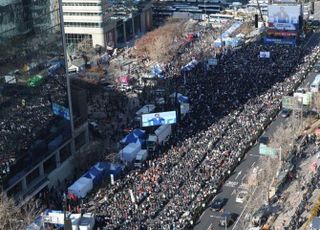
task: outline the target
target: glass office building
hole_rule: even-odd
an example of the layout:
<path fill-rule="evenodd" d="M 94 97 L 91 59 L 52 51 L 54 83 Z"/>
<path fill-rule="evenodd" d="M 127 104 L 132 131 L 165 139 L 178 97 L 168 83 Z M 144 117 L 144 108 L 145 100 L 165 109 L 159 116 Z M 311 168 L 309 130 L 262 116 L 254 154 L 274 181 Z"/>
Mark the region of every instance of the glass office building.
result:
<path fill-rule="evenodd" d="M 26 192 L 31 189 L 33 185 L 45 180 L 50 173 L 61 165 L 65 159 L 72 155 L 72 143 L 68 143 L 72 138 L 71 125 L 72 114 L 69 107 L 68 86 L 65 71 L 65 63 L 62 27 L 60 21 L 59 0 L 0 0 L 0 118 L 0 169 L 1 183 L 4 190 L 14 195 L 22 191 Z"/>

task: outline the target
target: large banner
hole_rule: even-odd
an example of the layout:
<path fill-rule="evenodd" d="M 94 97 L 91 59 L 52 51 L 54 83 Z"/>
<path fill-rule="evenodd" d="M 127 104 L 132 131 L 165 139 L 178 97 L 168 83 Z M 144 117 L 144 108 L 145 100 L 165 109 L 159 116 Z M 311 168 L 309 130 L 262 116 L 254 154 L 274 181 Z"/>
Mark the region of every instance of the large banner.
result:
<path fill-rule="evenodd" d="M 268 8 L 268 26 L 271 28 L 279 30 L 298 30 L 299 21 L 299 17 L 301 13 L 301 9 L 300 5 L 269 5 Z"/>
<path fill-rule="evenodd" d="M 266 31 L 267 35 L 272 36 L 290 37 L 297 37 L 297 35 L 298 35 L 296 31 L 290 31 L 274 30 L 268 30 Z"/>
<path fill-rule="evenodd" d="M 154 126 L 158 126 L 166 124 L 175 124 L 176 122 L 176 111 L 170 111 L 166 112 L 154 113 L 147 114 L 143 114 L 142 117 L 142 127 Z"/>
<path fill-rule="evenodd" d="M 289 45 L 296 45 L 296 41 L 295 39 L 291 39 L 277 38 L 264 37 L 263 40 L 264 38 L 264 44 L 274 44 Z"/>

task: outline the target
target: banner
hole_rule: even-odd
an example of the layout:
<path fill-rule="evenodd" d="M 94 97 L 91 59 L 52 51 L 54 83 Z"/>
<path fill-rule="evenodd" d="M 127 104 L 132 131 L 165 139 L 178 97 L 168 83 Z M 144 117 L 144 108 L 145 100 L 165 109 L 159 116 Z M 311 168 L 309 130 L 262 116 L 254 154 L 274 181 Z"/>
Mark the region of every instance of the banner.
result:
<path fill-rule="evenodd" d="M 267 30 L 266 33 L 270 36 L 274 36 L 289 37 L 294 37 L 298 36 L 297 32 L 295 31 L 289 31 L 273 30 Z"/>
<path fill-rule="evenodd" d="M 52 103 L 52 108 L 53 114 L 54 114 L 58 116 L 63 117 L 68 120 L 70 120 L 70 113 L 69 109 L 56 103 Z"/>
<path fill-rule="evenodd" d="M 275 44 L 290 45 L 296 45 L 296 40 L 294 39 L 277 38 L 264 37 L 264 44 Z"/>
<path fill-rule="evenodd" d="M 259 56 L 261 57 L 259 58 L 270 58 L 270 52 L 268 51 L 261 51 Z"/>
<path fill-rule="evenodd" d="M 268 26 L 275 29 L 280 30 L 298 30 L 299 21 L 299 17 L 301 13 L 301 9 L 300 5 L 269 5 L 268 8 Z"/>

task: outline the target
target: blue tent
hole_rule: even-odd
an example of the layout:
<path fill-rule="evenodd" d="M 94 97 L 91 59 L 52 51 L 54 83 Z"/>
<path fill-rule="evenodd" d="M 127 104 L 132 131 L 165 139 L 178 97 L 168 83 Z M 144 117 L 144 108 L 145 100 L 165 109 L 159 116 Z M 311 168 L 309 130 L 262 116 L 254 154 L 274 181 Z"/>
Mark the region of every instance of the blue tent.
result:
<path fill-rule="evenodd" d="M 137 143 L 141 145 L 141 146 L 146 142 L 142 139 L 136 139 L 138 140 L 134 143 Z"/>
<path fill-rule="evenodd" d="M 100 184 L 103 178 L 103 172 L 98 170 L 97 168 L 93 167 L 83 176 L 90 179 L 92 179 L 94 185 L 96 185 Z"/>
<path fill-rule="evenodd" d="M 139 138 L 140 138 L 144 139 L 146 135 L 145 136 L 145 131 L 140 129 L 135 129 L 131 132 L 133 132 L 133 134 Z"/>
<path fill-rule="evenodd" d="M 180 103 L 188 103 L 189 102 L 189 98 L 185 96 L 181 95 L 178 97 L 179 104 Z"/>
<path fill-rule="evenodd" d="M 135 143 L 137 141 L 138 137 L 132 132 L 130 133 L 119 142 L 123 144 Z"/>

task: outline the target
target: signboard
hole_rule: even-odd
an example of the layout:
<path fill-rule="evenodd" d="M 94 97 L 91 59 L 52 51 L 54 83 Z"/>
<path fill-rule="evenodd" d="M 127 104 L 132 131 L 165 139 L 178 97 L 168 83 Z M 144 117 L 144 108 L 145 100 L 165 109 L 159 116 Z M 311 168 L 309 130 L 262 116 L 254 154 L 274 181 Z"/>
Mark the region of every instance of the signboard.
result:
<path fill-rule="evenodd" d="M 298 29 L 299 21 L 299 17 L 301 13 L 301 9 L 300 5 L 269 5 L 268 8 L 268 26 L 275 29 L 280 30 L 296 30 Z"/>
<path fill-rule="evenodd" d="M 296 45 L 296 40 L 294 39 L 284 39 L 276 38 L 264 37 L 264 43 L 267 44 L 275 44 L 290 45 Z"/>
<path fill-rule="evenodd" d="M 261 51 L 259 56 L 261 57 L 259 58 L 270 58 L 270 52 L 268 51 Z"/>
<path fill-rule="evenodd" d="M 291 110 L 298 109 L 302 108 L 302 105 L 300 100 L 298 99 L 300 98 L 288 96 L 283 96 L 282 101 L 282 108 L 289 109 Z"/>
<path fill-rule="evenodd" d="M 63 117 L 68 120 L 70 120 L 70 113 L 69 109 L 56 103 L 52 103 L 52 108 L 53 114 L 54 114 L 58 116 Z"/>
<path fill-rule="evenodd" d="M 284 31 L 272 29 L 273 30 L 267 30 L 266 33 L 271 36 L 275 36 L 290 37 L 296 37 L 298 35 L 296 31 Z"/>
<path fill-rule="evenodd" d="M 157 126 L 165 124 L 175 124 L 176 122 L 176 111 L 167 111 L 169 112 L 165 112 L 146 114 L 142 114 L 142 127 L 155 126 Z"/>
<path fill-rule="evenodd" d="M 260 142 L 259 149 L 259 153 L 260 155 L 271 156 L 273 157 L 277 155 L 277 150 L 273 148 L 266 146 L 268 145 L 262 144 Z"/>

